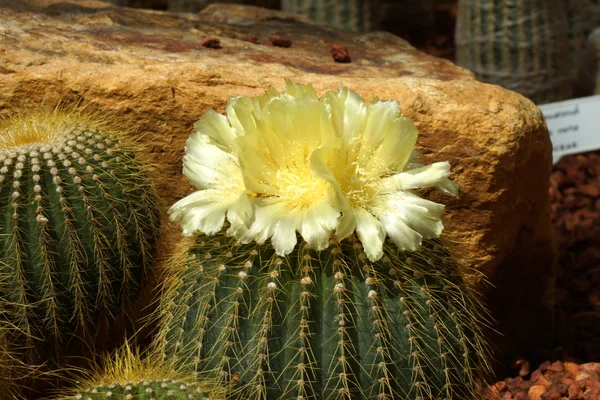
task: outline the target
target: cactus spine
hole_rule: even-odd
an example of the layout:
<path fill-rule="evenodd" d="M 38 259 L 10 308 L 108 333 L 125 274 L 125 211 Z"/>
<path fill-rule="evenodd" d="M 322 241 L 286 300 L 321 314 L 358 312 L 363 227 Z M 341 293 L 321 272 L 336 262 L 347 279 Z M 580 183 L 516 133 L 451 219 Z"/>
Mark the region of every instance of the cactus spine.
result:
<path fill-rule="evenodd" d="M 398 252 L 393 245 L 386 245 L 383 260 L 373 263 L 369 262 L 356 239 L 332 243 L 328 249 L 317 253 L 300 244 L 288 257 L 279 257 L 266 245 L 241 245 L 222 235 L 213 237 L 200 236 L 171 261 L 171 275 L 168 279 L 160 310 L 162 328 L 158 337 L 158 347 L 181 368 L 218 379 L 223 385 L 229 384 L 233 399 L 334 399 L 468 399 L 475 393 L 477 381 L 485 378 L 488 367 L 486 360 L 488 353 L 483 334 L 487 314 L 464 282 L 451 256 L 437 240 L 427 241 L 420 252 Z"/>
<path fill-rule="evenodd" d="M 63 113 L 57 111 L 7 119 L 0 124 L 0 259 L 0 301 L 6 304 L 6 316 L 22 332 L 15 341 L 37 353 L 47 353 L 58 358 L 76 337 L 84 338 L 98 329 L 99 322 L 104 320 L 114 323 L 116 317 L 135 297 L 153 260 L 159 223 L 154 189 L 149 180 L 148 171 L 135 152 L 136 146 L 122 134 L 114 132 L 102 123 L 77 113 Z"/>
<path fill-rule="evenodd" d="M 329 24 L 338 28 L 361 32 L 367 32 L 375 29 L 377 25 L 378 13 L 377 15 L 378 5 L 376 0 L 282 0 L 281 6 L 283 11 L 300 14 L 304 15 L 318 22 Z"/>
<path fill-rule="evenodd" d="M 538 104 L 566 99 L 571 96 L 570 65 L 565 56 L 569 53 L 568 20 L 561 0 L 528 0 L 524 1 L 506 0 L 460 0 L 458 10 L 456 32 L 457 64 L 473 71 L 479 80 L 499 85 L 522 94 Z"/>
<path fill-rule="evenodd" d="M 8 341 L 8 333 L 10 330 L 4 323 L 0 322 L 0 399 L 19 399 L 23 398 L 18 393 L 18 389 L 15 381 L 24 375 L 23 367 L 18 360 L 15 360 Z"/>

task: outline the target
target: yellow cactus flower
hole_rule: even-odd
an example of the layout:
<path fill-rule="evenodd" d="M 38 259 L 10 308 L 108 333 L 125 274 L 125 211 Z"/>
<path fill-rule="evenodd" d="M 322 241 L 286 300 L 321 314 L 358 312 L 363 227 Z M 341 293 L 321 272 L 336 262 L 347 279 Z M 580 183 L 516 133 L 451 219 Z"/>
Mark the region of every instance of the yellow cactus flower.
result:
<path fill-rule="evenodd" d="M 196 131 L 188 140 L 184 162 L 184 173 L 199 190 L 176 203 L 170 210 L 171 218 L 182 222 L 185 236 L 199 232 L 212 235 L 222 228 L 226 214 L 230 225 L 229 234 L 244 243 L 252 241 L 263 243 L 269 239 L 278 254 L 285 255 L 291 253 L 297 242 L 297 233 L 312 247 L 318 250 L 326 249 L 333 235 L 340 241 L 356 232 L 371 262 L 382 257 L 383 242 L 388 235 L 400 250 L 415 250 L 424 238 L 439 237 L 443 228 L 441 216 L 445 206 L 418 197 L 412 190 L 435 186 L 452 196 L 457 194 L 457 186 L 448 179 L 450 166 L 448 162 L 439 162 L 425 166 L 414 161 L 417 130 L 411 119 L 401 115 L 397 101 L 374 101 L 366 104 L 360 95 L 344 87 L 336 93 L 328 92 L 320 99 L 311 86 L 288 82 L 282 94 L 272 88 L 260 97 L 241 97 L 230 100 L 226 117 L 213 111 L 206 113 L 195 126 Z"/>

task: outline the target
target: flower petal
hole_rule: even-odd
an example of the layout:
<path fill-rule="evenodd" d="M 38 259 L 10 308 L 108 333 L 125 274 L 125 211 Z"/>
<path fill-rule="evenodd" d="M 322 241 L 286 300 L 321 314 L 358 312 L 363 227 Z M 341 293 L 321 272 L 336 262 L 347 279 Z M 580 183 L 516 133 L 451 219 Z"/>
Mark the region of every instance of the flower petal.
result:
<path fill-rule="evenodd" d="M 370 160 L 374 153 L 380 146 L 386 136 L 390 134 L 390 125 L 398 116 L 400 111 L 398 102 L 394 101 L 380 101 L 368 105 L 365 117 L 364 128 L 362 135 L 362 140 L 358 156 L 358 160 L 361 165 L 366 165 L 367 161 Z"/>
<path fill-rule="evenodd" d="M 288 213 L 287 215 L 281 216 L 275 225 L 271 242 L 272 245 L 278 255 L 284 256 L 292 252 L 297 242 L 296 227 L 296 213 Z"/>
<path fill-rule="evenodd" d="M 252 224 L 248 230 L 240 240 L 243 243 L 247 243 L 255 241 L 259 244 L 265 243 L 268 239 L 272 237 L 277 222 L 280 216 L 286 214 L 286 210 L 282 209 L 281 204 L 271 204 L 264 201 L 255 201 L 256 207 L 254 213 L 255 218 Z"/>
<path fill-rule="evenodd" d="M 346 87 L 341 87 L 337 93 L 332 92 L 328 92 L 324 95 L 323 100 L 330 110 L 332 122 L 336 130 L 343 138 L 346 143 L 351 146 L 356 144 L 360 144 L 366 120 L 367 107 L 362 96 Z"/>
<path fill-rule="evenodd" d="M 387 126 L 381 126 L 384 134 L 381 143 L 364 163 L 365 167 L 372 174 L 380 176 L 390 171 L 398 171 L 402 170 L 410 158 L 411 153 L 415 145 L 418 134 L 417 128 L 409 118 L 403 117 L 393 119 Z"/>
<path fill-rule="evenodd" d="M 356 218 L 355 214 L 353 210 L 346 210 L 342 212 L 342 216 L 338 219 L 335 234 L 336 240 L 341 241 L 352 235 L 357 225 Z"/>
<path fill-rule="evenodd" d="M 217 113 L 213 109 L 209 109 L 194 125 L 194 128 L 197 133 L 208 136 L 212 141 L 215 144 L 222 150 L 226 152 L 230 152 L 236 149 L 235 140 L 237 136 L 225 116 Z"/>
<path fill-rule="evenodd" d="M 444 228 L 441 219 L 445 206 L 422 198 L 409 192 L 398 192 L 396 193 L 387 195 L 382 198 L 382 202 L 373 210 L 374 214 L 384 223 L 386 230 L 401 250 L 407 249 L 412 250 L 416 249 L 420 244 L 423 237 L 428 238 L 438 237 Z M 412 231 L 410 232 L 406 231 L 405 227 Z M 393 232 L 396 232 L 395 237 Z"/>
<path fill-rule="evenodd" d="M 283 92 L 285 94 L 291 96 L 295 98 L 300 98 L 304 97 L 317 98 L 317 94 L 314 88 L 310 85 L 303 84 L 294 82 L 286 78 L 286 86 Z"/>
<path fill-rule="evenodd" d="M 457 184 L 449 179 L 445 178 L 441 178 L 441 179 L 431 186 L 434 186 L 443 192 L 454 197 L 459 198 L 459 188 Z M 405 172 L 409 172 L 410 170 L 414 170 L 426 167 L 424 164 L 416 162 L 413 158 L 416 156 L 421 156 L 421 154 L 414 151 L 412 156 L 411 154 L 411 159 L 407 165 Z M 435 163 L 431 165 L 439 164 Z"/>
<path fill-rule="evenodd" d="M 368 259 L 373 262 L 379 260 L 383 255 L 383 243 L 385 239 L 385 231 L 380 221 L 368 212 L 362 209 L 356 209 L 356 229 L 357 235 L 362 244 Z"/>
<path fill-rule="evenodd" d="M 329 166 L 332 159 L 334 164 L 336 161 L 336 155 L 340 153 L 339 149 L 340 141 L 336 141 L 327 146 L 319 148 L 313 151 L 309 158 L 310 169 L 313 176 L 324 180 L 330 183 L 332 187 L 331 205 L 338 210 L 345 210 L 350 208 L 350 205 L 347 199 L 343 193 L 339 182 L 334 175 Z"/>
<path fill-rule="evenodd" d="M 438 162 L 428 165 L 424 165 L 417 168 L 411 169 L 389 177 L 381 179 L 382 188 L 387 191 L 418 189 L 436 186 L 443 182 L 450 175 L 450 164 L 447 162 Z"/>
<path fill-rule="evenodd" d="M 432 238 L 437 237 L 442 233 L 443 227 L 441 219 L 445 206 L 422 198 L 409 192 L 402 192 L 396 208 L 397 215 L 404 220 L 407 225 L 412 229 L 418 232 L 425 238 Z"/>
<path fill-rule="evenodd" d="M 193 133 L 187 141 L 185 150 L 186 154 L 183 159 L 183 174 L 189 179 L 191 184 L 200 189 L 207 189 L 214 183 L 228 179 L 232 176 L 239 176 L 241 182 L 241 172 L 237 158 L 233 155 L 224 151 L 214 144 L 210 143 L 210 138 L 204 134 Z"/>
<path fill-rule="evenodd" d="M 308 243 L 310 247 L 318 251 L 323 250 L 329 246 L 329 240 L 333 231 L 337 224 L 337 220 L 340 214 L 329 205 L 327 201 L 321 201 L 311 207 L 303 214 L 299 225 L 298 230 L 304 240 Z"/>
<path fill-rule="evenodd" d="M 229 99 L 229 102 L 226 108 L 227 116 L 228 120 L 236 134 L 240 136 L 256 131 L 260 122 L 264 117 L 263 109 L 272 99 L 280 96 L 276 89 L 270 87 L 263 95 L 256 97 L 252 97 L 242 96 Z"/>
<path fill-rule="evenodd" d="M 238 198 L 227 210 L 227 218 L 230 223 L 230 226 L 227 231 L 227 234 L 239 240 L 244 236 L 251 224 L 254 214 L 252 205 L 246 193 L 244 191 Z"/>
<path fill-rule="evenodd" d="M 376 215 L 381 222 L 387 233 L 399 249 L 403 251 L 407 250 L 414 251 L 421 245 L 423 236 L 408 226 L 403 219 L 397 215 L 390 212 L 383 212 Z"/>
<path fill-rule="evenodd" d="M 213 190 L 201 190 L 193 193 L 178 201 L 169 209 L 170 219 L 174 221 L 180 221 L 183 229 L 183 236 L 190 236 L 199 231 L 208 235 L 211 235 L 217 232 L 222 228 L 228 204 L 216 201 L 215 200 L 220 194 Z"/>

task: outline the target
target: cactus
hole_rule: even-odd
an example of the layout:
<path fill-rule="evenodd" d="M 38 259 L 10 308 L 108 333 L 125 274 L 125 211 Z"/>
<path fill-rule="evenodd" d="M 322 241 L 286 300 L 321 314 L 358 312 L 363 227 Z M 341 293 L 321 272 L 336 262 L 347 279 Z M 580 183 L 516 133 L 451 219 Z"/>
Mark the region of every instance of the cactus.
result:
<path fill-rule="evenodd" d="M 106 400 L 107 398 L 117 400 L 157 400 L 161 399 L 180 400 L 194 399 L 199 400 L 210 400 L 224 399 L 224 390 L 207 381 L 198 381 L 173 371 L 170 365 L 164 363 L 151 354 L 142 357 L 138 351 L 134 351 L 126 344 L 113 355 L 105 358 L 100 368 L 85 379 L 85 382 L 79 384 L 80 389 L 70 390 L 66 393 L 57 397 L 61 400 Z"/>
<path fill-rule="evenodd" d="M 98 330 L 101 320 L 113 324 L 122 312 L 136 297 L 153 261 L 159 222 L 154 188 L 149 179 L 149 170 L 135 152 L 141 148 L 122 133 L 111 130 L 106 123 L 81 114 L 55 111 L 5 119 L 0 124 L 0 249 L 0 302 L 6 304 L 6 318 L 18 328 L 18 337 L 10 340 L 29 348 L 31 360 L 45 353 L 48 357 L 61 358 L 64 349 L 72 348 L 74 338 L 83 341 Z"/>
<path fill-rule="evenodd" d="M 20 398 L 17 394 L 17 388 L 15 382 L 15 373 L 19 370 L 16 368 L 18 364 L 14 358 L 9 346 L 5 324 L 0 323 L 0 399 Z"/>
<path fill-rule="evenodd" d="M 367 32 L 375 29 L 378 21 L 378 6 L 377 1 L 372 0 L 282 0 L 281 9 L 286 12 L 301 14 L 319 22 L 343 29 L 360 32 Z"/>
<path fill-rule="evenodd" d="M 589 16 L 594 14 L 595 10 L 595 6 L 591 0 L 568 0 L 566 3 L 566 9 L 568 24 L 569 56 L 570 71 L 572 81 L 576 80 L 579 72 L 583 65 L 583 54 L 587 39 L 595 27 L 594 18 Z"/>
<path fill-rule="evenodd" d="M 569 35 L 568 19 L 561 0 L 528 0 L 524 1 L 506 0 L 461 0 L 458 7 L 456 28 L 457 64 L 473 71 L 478 79 L 519 92 L 538 104 L 568 99 L 571 95 L 570 64 L 565 56 L 569 53 Z"/>
<path fill-rule="evenodd" d="M 214 379 L 228 387 L 231 398 L 256 399 L 467 399 L 477 392 L 477 383 L 486 377 L 488 353 L 484 338 L 487 314 L 441 241 L 443 205 L 419 197 L 413 190 L 434 186 L 447 194 L 458 195 L 458 186 L 448 179 L 450 166 L 447 161 L 424 165 L 415 161 L 416 125 L 400 113 L 398 102 L 375 99 L 369 103 L 344 86 L 319 98 L 311 86 L 288 82 L 282 94 L 271 88 L 257 98 L 239 97 L 229 101 L 226 117 L 209 110 L 195 125 L 196 131 L 187 140 L 183 172 L 198 190 L 175 203 L 170 210 L 171 219 L 181 221 L 184 235 L 194 238 L 167 264 L 169 273 L 158 315 L 161 327 L 155 345 L 179 369 Z"/>
<path fill-rule="evenodd" d="M 356 237 L 332 244 L 327 250 L 317 252 L 302 244 L 286 257 L 277 256 L 269 246 L 253 244 L 242 245 L 223 235 L 212 237 L 201 236 L 185 245 L 182 251 L 169 262 L 172 275 L 168 278 L 160 309 L 161 328 L 157 342 L 166 359 L 174 360 L 180 369 L 188 369 L 229 386 L 234 399 L 327 399 L 331 398 L 400 399 L 467 399 L 474 395 L 479 381 L 484 381 L 489 368 L 486 361 L 488 350 L 483 336 L 488 317 L 481 303 L 467 286 L 455 262 L 439 240 L 428 240 L 418 252 L 400 252 L 387 242 L 381 261 L 369 262 Z"/>
<path fill-rule="evenodd" d="M 104 400 L 108 398 L 118 400 L 134 399 L 139 400 L 154 400 L 161 399 L 184 400 L 193 399 L 200 400 L 209 398 L 200 387 L 183 383 L 176 380 L 164 379 L 159 380 L 142 380 L 123 383 L 114 383 L 106 385 L 100 385 L 84 390 L 73 396 L 64 398 L 64 399 L 99 400 Z"/>

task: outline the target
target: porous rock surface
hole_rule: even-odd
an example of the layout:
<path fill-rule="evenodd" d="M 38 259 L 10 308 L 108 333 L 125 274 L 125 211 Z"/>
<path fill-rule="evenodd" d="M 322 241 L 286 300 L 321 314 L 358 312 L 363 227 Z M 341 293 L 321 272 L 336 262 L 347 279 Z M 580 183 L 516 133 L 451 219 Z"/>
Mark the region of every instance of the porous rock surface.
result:
<path fill-rule="evenodd" d="M 382 32 L 363 35 L 333 30 L 281 12 L 234 5 L 211 5 L 200 14 L 180 14 L 123 8 L 93 0 L 0 0 L 0 113 L 6 115 L 46 107 L 78 105 L 103 114 L 145 140 L 161 165 L 158 186 L 166 208 L 191 190 L 180 169 L 184 145 L 193 123 L 211 107 L 222 113 L 229 96 L 259 95 L 270 85 L 283 89 L 284 79 L 313 84 L 320 94 L 346 84 L 369 100 L 374 97 L 399 100 L 404 113 L 414 119 L 420 130 L 419 145 L 426 162 L 450 160 L 454 179 L 461 187 L 460 200 L 431 192 L 429 198 L 449 205 L 445 221 L 447 236 L 461 262 L 485 272 L 495 288 L 489 290 L 493 311 L 503 335 L 498 352 L 511 348 L 514 353 L 549 340 L 552 294 L 556 264 L 549 217 L 548 183 L 551 167 L 551 146 L 542 114 L 531 102 L 511 91 L 477 82 L 471 73 L 447 61 L 422 54 L 399 38 Z M 335 44 L 347 47 L 351 63 L 335 63 L 330 48 Z M 288 48 L 272 45 L 273 35 L 291 41 Z M 218 38 L 220 49 L 201 45 L 206 38 Z"/>

